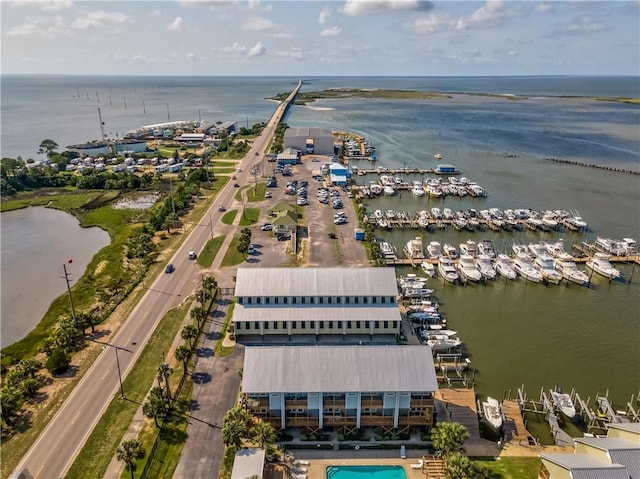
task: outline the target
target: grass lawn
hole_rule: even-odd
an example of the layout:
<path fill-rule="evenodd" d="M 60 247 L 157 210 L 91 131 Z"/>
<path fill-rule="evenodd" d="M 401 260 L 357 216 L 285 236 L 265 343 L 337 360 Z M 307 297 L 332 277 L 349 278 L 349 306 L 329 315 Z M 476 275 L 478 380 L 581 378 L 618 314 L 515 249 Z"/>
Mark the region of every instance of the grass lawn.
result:
<path fill-rule="evenodd" d="M 221 221 L 221 222 L 225 224 L 230 225 L 232 224 L 238 212 L 238 210 L 232 210 L 227 212 L 222 216 Z"/>
<path fill-rule="evenodd" d="M 265 195 L 267 188 L 265 183 L 258 183 L 258 184 L 247 189 L 247 202 L 256 202 L 265 200 Z"/>
<path fill-rule="evenodd" d="M 242 216 L 239 223 L 241 226 L 245 226 L 254 224 L 259 220 L 260 210 L 257 208 L 245 208 L 243 212 L 242 211 Z"/>
<path fill-rule="evenodd" d="M 481 459 L 475 460 L 493 472 L 496 479 L 536 479 L 542 463 L 538 457 L 504 457 L 499 460 L 494 460 L 493 458 Z"/>
<path fill-rule="evenodd" d="M 160 322 L 130 373 L 123 382 L 126 400 L 120 399 L 118 391 L 97 424 L 66 476 L 67 479 L 77 478 L 82 479 L 89 477 L 102 477 L 122 440 L 123 435 L 127 431 L 139 404 L 143 403 L 149 390 L 156 381 L 157 369 L 160 364 L 159 353 L 168 351 L 190 306 L 192 301 L 188 300 L 179 307 L 169 311 Z"/>
<path fill-rule="evenodd" d="M 233 173 L 236 171 L 235 168 L 231 167 L 214 167 L 213 170 L 215 174 L 224 174 Z"/>
<path fill-rule="evenodd" d="M 233 266 L 243 263 L 245 260 L 245 255 L 237 251 L 239 236 L 234 236 L 225 255 L 220 267 Z"/>
<path fill-rule="evenodd" d="M 235 305 L 235 299 L 229 307 L 227 313 L 225 317 L 224 325 L 221 331 L 220 337 L 216 343 L 215 349 L 215 353 L 217 357 L 224 357 L 229 355 L 234 351 L 234 346 L 226 347 L 223 344 L 233 313 Z"/>
<path fill-rule="evenodd" d="M 209 268 L 223 243 L 225 236 L 220 235 L 213 238 L 208 241 L 202 251 L 198 254 L 197 264 L 204 268 Z"/>

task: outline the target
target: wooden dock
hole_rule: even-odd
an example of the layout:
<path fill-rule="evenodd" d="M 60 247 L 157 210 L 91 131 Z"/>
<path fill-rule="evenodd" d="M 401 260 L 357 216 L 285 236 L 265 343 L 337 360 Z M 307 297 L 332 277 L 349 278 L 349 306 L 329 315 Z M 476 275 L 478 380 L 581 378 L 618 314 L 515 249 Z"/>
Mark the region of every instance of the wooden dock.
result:
<path fill-rule="evenodd" d="M 440 389 L 435 394 L 435 398 L 443 402 L 448 415 L 448 420 L 462 424 L 467 430 L 472 440 L 481 439 L 475 391 L 472 389 L 453 388 L 451 389 Z"/>
<path fill-rule="evenodd" d="M 519 406 L 518 401 L 512 400 L 502 400 L 502 409 L 504 417 L 504 434 L 506 442 L 516 443 L 519 445 L 531 445 L 535 444 L 535 440 L 526 428 Z"/>

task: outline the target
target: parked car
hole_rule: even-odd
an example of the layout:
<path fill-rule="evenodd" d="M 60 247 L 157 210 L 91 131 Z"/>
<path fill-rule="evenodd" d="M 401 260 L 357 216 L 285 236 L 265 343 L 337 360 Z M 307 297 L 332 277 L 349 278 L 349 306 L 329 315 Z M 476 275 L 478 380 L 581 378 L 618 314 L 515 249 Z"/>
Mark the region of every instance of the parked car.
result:
<path fill-rule="evenodd" d="M 256 250 L 254 245 L 252 244 L 250 244 L 247 249 L 247 253 L 250 254 L 255 254 Z"/>
<path fill-rule="evenodd" d="M 165 273 L 171 273 L 175 271 L 175 267 L 172 263 L 168 263 L 165 269 Z"/>
<path fill-rule="evenodd" d="M 240 184 L 238 183 L 234 183 L 233 187 L 234 185 L 234 187 L 239 188 L 240 186 Z"/>
<path fill-rule="evenodd" d="M 265 223 L 261 228 L 261 230 L 266 231 L 272 231 L 273 229 L 273 224 L 271 223 Z"/>

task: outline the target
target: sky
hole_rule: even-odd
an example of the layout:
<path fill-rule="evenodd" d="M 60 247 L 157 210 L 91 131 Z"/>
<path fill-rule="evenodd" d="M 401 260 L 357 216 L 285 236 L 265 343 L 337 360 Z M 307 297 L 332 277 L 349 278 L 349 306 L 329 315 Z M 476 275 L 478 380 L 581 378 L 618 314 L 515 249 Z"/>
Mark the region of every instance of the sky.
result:
<path fill-rule="evenodd" d="M 640 1 L 505 1 L 333 0 L 320 1 L 212 0 L 140 1 L 1 0 L 1 73 L 6 74 L 165 75 L 237 76 L 429 76 L 560 75 L 640 75 Z"/>

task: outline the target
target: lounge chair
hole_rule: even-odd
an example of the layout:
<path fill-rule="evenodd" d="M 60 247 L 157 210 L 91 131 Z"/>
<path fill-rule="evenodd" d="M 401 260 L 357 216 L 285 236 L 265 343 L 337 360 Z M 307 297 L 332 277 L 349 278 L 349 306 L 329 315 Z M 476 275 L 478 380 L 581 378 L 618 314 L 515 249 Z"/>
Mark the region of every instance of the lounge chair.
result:
<path fill-rule="evenodd" d="M 417 461 L 419 462 L 418 463 L 414 463 L 410 464 L 411 469 L 421 469 L 423 465 L 423 460 L 421 459 Z"/>
<path fill-rule="evenodd" d="M 295 465 L 292 470 L 294 474 L 303 474 L 308 472 L 307 468 Z"/>
<path fill-rule="evenodd" d="M 307 479 L 307 475 L 305 474 L 292 474 L 291 477 L 293 479 Z"/>
<path fill-rule="evenodd" d="M 294 462 L 294 466 L 299 465 L 304 466 L 308 466 L 310 465 L 310 461 L 306 460 L 295 460 Z"/>

